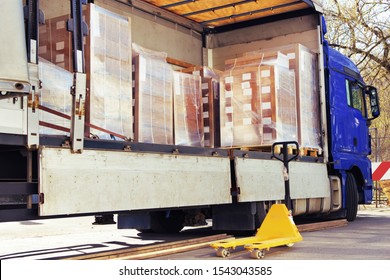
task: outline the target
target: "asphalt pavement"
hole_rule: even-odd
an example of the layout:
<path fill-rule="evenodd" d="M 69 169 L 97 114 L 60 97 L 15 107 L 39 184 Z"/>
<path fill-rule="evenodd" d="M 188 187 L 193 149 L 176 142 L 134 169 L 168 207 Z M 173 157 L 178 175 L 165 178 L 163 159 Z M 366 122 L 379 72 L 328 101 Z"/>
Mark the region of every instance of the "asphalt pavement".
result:
<path fill-rule="evenodd" d="M 187 228 L 178 235 L 165 235 L 141 234 L 135 230 L 118 230 L 115 225 L 93 225 L 94 216 L 83 217 L 0 223 L 0 260 L 15 259 L 55 259 L 59 257 L 117 249 L 197 237 L 206 234 L 210 234 L 210 230 L 206 227 L 198 230 Z M 380 205 L 377 209 L 374 204 L 369 206 L 360 206 L 356 220 L 342 227 L 310 232 L 302 232 L 303 240 L 292 247 L 278 247 L 266 252 L 266 259 L 275 260 L 390 260 L 390 206 Z M 216 259 L 215 252 L 211 247 L 162 257 L 157 259 L 209 260 Z M 241 248 L 237 248 L 228 259 L 250 259 L 250 254 Z"/>

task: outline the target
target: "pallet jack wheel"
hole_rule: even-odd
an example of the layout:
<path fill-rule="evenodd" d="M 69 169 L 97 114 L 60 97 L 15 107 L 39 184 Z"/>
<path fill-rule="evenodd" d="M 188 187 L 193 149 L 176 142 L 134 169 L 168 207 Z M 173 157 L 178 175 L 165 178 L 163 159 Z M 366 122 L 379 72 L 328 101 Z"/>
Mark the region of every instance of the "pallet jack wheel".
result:
<path fill-rule="evenodd" d="M 263 259 L 265 256 L 265 251 L 263 250 L 253 250 L 251 253 L 251 257 L 255 259 Z"/>
<path fill-rule="evenodd" d="M 289 243 L 285 245 L 288 247 L 293 247 L 295 243 Z"/>
<path fill-rule="evenodd" d="M 228 249 L 224 248 L 218 248 L 217 251 L 217 256 L 225 258 L 230 256 L 230 251 Z"/>

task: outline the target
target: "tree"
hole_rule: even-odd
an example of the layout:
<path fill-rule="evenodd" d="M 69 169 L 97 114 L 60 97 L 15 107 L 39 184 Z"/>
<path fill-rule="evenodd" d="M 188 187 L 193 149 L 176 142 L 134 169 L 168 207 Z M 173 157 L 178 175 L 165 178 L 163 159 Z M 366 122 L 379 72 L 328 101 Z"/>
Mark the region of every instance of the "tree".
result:
<path fill-rule="evenodd" d="M 385 160 L 390 160 L 390 97 L 388 93 L 390 88 L 390 0 L 323 0 L 324 14 L 327 20 L 328 33 L 327 36 L 330 46 L 335 48 L 349 57 L 356 63 L 366 83 L 377 87 L 380 95 L 381 116 L 372 123 L 372 127 L 377 127 L 381 146 L 378 152 L 380 161 Z M 374 149 L 373 154 L 377 153 Z"/>

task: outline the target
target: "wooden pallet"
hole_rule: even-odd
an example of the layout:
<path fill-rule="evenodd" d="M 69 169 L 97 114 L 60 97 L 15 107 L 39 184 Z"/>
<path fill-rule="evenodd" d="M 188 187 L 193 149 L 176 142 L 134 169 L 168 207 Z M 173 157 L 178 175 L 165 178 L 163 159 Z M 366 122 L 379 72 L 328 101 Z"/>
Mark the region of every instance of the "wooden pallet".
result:
<path fill-rule="evenodd" d="M 306 224 L 302 224 L 297 226 L 298 230 L 301 232 L 309 232 L 323 230 L 327 229 L 334 228 L 342 227 L 348 225 L 348 223 L 346 219 L 341 219 L 343 220 L 337 220 L 321 222 Z"/>
<path fill-rule="evenodd" d="M 303 147 L 301 148 L 300 149 L 300 155 L 302 156 L 319 157 L 321 153 L 319 149 L 317 148 L 313 148 Z"/>
<path fill-rule="evenodd" d="M 221 147 L 227 149 L 232 149 L 244 151 L 251 151 L 268 152 L 272 152 L 272 146 L 270 145 L 250 145 L 246 146 L 241 146 Z M 300 156 L 319 157 L 321 156 L 321 151 L 317 148 L 309 148 L 305 147 L 299 149 Z M 293 155 L 297 154 L 297 150 L 295 146 L 291 145 L 293 146 L 288 146 L 288 153 L 289 155 Z M 283 152 L 281 146 L 276 146 L 275 149 L 275 154 L 280 154 Z"/>

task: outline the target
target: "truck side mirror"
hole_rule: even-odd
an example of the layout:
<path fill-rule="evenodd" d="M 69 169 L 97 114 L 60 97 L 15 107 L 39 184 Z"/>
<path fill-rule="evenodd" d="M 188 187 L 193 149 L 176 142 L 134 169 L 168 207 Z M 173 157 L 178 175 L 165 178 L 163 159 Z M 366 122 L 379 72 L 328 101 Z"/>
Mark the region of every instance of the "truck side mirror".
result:
<path fill-rule="evenodd" d="M 366 96 L 370 105 L 370 109 L 368 113 L 368 120 L 372 120 L 377 118 L 380 115 L 379 100 L 376 87 L 371 86 L 366 86 L 365 91 Z M 368 105 L 367 108 L 368 110 Z"/>

